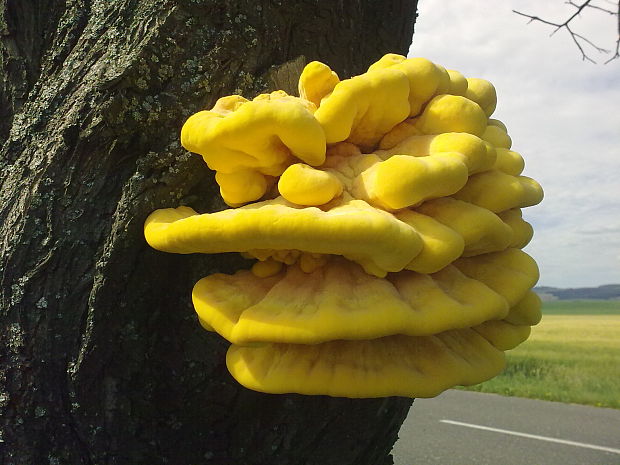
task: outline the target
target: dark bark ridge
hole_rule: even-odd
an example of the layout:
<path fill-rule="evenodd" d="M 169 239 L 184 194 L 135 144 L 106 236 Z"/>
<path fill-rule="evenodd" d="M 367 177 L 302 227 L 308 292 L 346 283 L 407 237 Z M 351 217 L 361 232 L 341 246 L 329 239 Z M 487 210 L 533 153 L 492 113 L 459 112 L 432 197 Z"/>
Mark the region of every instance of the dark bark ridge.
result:
<path fill-rule="evenodd" d="M 8 465 L 45 464 L 295 464 L 391 464 L 389 453 L 412 400 L 399 398 L 357 400 L 293 395 L 267 395 L 245 390 L 235 383 L 224 368 L 225 341 L 199 328 L 188 296 L 197 279 L 215 271 L 230 272 L 248 265 L 236 255 L 178 256 L 150 251 L 142 236 L 143 219 L 154 209 L 185 204 L 206 212 L 223 208 L 212 174 L 199 158 L 185 152 L 178 143 L 179 128 L 186 117 L 226 94 L 240 93 L 250 98 L 265 89 L 273 65 L 282 65 L 302 55 L 308 60 L 321 59 L 344 76 L 355 75 L 386 52 L 406 53 L 413 30 L 416 1 L 327 1 L 105 0 L 1 0 L 0 9 L 0 463 Z"/>

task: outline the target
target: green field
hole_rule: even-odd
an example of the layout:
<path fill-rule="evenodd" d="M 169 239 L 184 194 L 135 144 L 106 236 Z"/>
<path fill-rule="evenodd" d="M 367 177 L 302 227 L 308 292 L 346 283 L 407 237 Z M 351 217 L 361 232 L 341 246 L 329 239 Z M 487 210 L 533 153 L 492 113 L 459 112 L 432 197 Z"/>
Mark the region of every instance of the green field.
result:
<path fill-rule="evenodd" d="M 546 315 L 613 315 L 620 316 L 620 300 L 616 301 L 610 300 L 579 300 L 561 301 L 554 301 L 544 302 L 543 307 L 543 313 Z"/>
<path fill-rule="evenodd" d="M 533 329 L 530 338 L 520 346 L 507 353 L 507 368 L 501 375 L 487 382 L 465 389 L 515 396 L 616 408 L 620 408 L 620 301 L 556 301 L 545 303 L 543 307 L 543 321 Z"/>

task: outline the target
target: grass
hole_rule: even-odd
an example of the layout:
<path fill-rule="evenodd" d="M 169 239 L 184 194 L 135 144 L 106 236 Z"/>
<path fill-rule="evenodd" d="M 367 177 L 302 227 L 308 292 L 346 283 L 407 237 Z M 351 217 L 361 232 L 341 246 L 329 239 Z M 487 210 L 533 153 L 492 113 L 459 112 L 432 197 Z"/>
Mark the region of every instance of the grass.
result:
<path fill-rule="evenodd" d="M 616 408 L 620 409 L 620 301 L 556 301 L 543 304 L 543 322 L 533 328 L 531 338 L 520 346 L 507 353 L 507 368 L 502 374 L 487 382 L 465 389 L 514 396 Z"/>
<path fill-rule="evenodd" d="M 579 300 L 561 301 L 554 301 L 544 302 L 543 311 L 544 315 L 620 315 L 620 300 Z"/>

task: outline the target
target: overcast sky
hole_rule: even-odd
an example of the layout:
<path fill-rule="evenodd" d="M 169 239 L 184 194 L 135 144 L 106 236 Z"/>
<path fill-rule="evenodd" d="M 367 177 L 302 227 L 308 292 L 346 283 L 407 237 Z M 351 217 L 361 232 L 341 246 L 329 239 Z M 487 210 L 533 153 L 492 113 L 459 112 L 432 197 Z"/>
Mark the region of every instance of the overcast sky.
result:
<path fill-rule="evenodd" d="M 620 59 L 603 66 L 606 56 L 593 51 L 589 54 L 600 64 L 585 63 L 567 32 L 562 30 L 550 37 L 551 27 L 538 23 L 527 24 L 527 19 L 512 13 L 512 8 L 560 23 L 576 10 L 562 0 L 537 1 L 533 0 L 419 0 L 419 15 L 409 56 L 421 56 L 470 77 L 480 77 L 490 80 L 498 91 L 498 106 L 493 116 L 506 123 L 515 150 L 524 156 L 526 163 L 524 174 L 538 180 L 546 191 L 543 204 L 524 209 L 524 218 L 534 226 L 535 234 L 532 243 L 525 250 L 538 261 L 541 271 L 540 285 L 567 287 L 593 286 L 620 282 Z M 616 35 L 613 16 L 590 8 L 573 26 L 578 32 L 606 48 L 614 48 Z M 612 8 L 614 1 L 598 0 L 595 4 Z"/>

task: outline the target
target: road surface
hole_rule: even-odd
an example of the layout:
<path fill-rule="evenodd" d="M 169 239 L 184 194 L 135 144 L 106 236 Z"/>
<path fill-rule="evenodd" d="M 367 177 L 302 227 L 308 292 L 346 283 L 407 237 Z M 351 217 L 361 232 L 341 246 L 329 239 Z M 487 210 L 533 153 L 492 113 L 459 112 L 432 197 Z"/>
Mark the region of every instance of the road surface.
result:
<path fill-rule="evenodd" d="M 395 465 L 620 465 L 620 410 L 608 409 L 455 390 L 450 390 L 434 399 L 416 399 L 407 419 L 403 425 L 393 451 Z"/>

